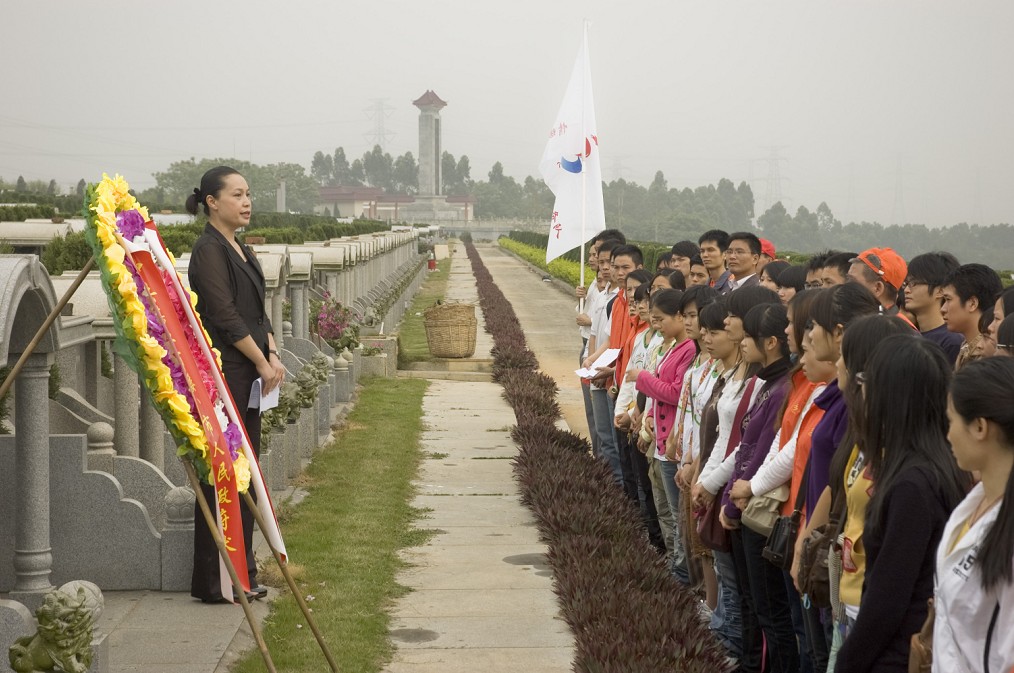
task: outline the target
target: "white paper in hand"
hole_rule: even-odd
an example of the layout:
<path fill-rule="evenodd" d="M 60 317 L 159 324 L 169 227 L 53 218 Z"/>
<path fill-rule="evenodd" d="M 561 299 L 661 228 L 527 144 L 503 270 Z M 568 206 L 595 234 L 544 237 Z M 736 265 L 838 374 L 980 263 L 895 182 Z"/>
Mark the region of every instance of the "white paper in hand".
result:
<path fill-rule="evenodd" d="M 607 367 L 614 362 L 620 353 L 620 349 L 607 349 L 589 368 L 576 370 L 575 373 L 582 378 L 593 378 L 599 374 L 598 369 Z"/>
<path fill-rule="evenodd" d="M 265 395 L 261 394 L 263 384 L 262 377 L 253 381 L 248 408 L 259 408 L 260 414 L 278 406 L 280 390 L 280 386 L 276 386 L 273 390 Z"/>

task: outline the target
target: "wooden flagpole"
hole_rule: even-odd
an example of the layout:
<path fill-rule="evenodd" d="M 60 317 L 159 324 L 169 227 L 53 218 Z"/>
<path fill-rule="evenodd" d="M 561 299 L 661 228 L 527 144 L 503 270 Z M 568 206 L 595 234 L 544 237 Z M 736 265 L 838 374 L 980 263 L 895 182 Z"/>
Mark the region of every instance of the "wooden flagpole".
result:
<path fill-rule="evenodd" d="M 330 651 L 321 634 L 314 618 L 295 582 L 288 568 L 287 564 L 268 536 L 264 536 L 292 594 L 297 602 L 332 671 L 337 673 L 339 669 Z M 262 531 L 266 529 L 266 522 L 248 490 L 242 494 L 248 508 L 252 512 L 259 527 Z"/>

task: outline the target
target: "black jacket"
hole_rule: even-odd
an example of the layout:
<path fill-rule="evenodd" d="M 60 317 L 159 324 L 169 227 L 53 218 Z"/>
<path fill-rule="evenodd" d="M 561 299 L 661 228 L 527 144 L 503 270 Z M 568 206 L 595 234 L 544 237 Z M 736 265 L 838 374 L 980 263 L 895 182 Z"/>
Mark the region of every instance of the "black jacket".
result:
<path fill-rule="evenodd" d="M 239 243 L 248 261 L 244 262 L 227 240 L 208 223 L 203 234 L 196 242 L 192 251 L 188 271 L 191 288 L 197 295 L 197 309 L 215 347 L 220 351 L 223 362 L 248 362 L 248 358 L 232 344 L 249 335 L 266 356 L 268 347 L 268 333 L 274 333 L 266 311 L 264 277 L 260 266 L 250 249 Z"/>

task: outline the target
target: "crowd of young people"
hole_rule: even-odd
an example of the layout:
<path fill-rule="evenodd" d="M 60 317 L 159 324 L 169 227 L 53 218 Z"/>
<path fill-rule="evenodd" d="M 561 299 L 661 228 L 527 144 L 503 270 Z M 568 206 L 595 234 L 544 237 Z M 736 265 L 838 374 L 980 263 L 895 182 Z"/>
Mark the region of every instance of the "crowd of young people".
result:
<path fill-rule="evenodd" d="M 681 241 L 659 258 L 653 275 L 644 269 L 642 253 L 617 230 L 604 230 L 591 241 L 588 260 L 598 274 L 589 288 L 580 288 L 581 365 L 589 368 L 608 349 L 618 349 L 616 360 L 582 383 L 593 454 L 609 466 L 616 483 L 639 508 L 650 544 L 667 558 L 673 577 L 700 597 L 700 612 L 738 670 L 811 673 L 921 670 L 1014 672 L 1014 290 L 1004 290 L 998 273 L 979 263 L 962 264 L 947 252 L 930 252 L 907 261 L 890 248 L 822 252 L 798 266 L 777 258 L 775 247 L 750 232 L 707 231 L 695 242 Z M 777 549 L 779 534 L 792 531 L 785 554 Z"/>

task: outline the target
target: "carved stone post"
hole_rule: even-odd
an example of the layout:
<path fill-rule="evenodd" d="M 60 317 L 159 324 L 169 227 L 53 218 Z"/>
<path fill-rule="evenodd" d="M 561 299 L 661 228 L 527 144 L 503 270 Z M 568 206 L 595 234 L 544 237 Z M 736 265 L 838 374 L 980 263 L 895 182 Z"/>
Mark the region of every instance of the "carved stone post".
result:
<path fill-rule="evenodd" d="M 16 380 L 16 407 L 15 411 L 16 441 L 15 481 L 18 489 L 15 511 L 16 521 L 14 555 L 15 582 L 11 597 L 34 609 L 40 605 L 44 594 L 53 588 L 50 579 L 52 567 L 52 553 L 50 539 L 50 477 L 49 416 L 39 410 L 48 410 L 49 369 L 52 359 L 49 354 L 32 354 Z"/>
<path fill-rule="evenodd" d="M 118 455 L 125 456 L 139 457 L 138 409 L 140 400 L 138 379 L 136 374 L 118 355 L 114 364 L 114 408 L 115 424 L 114 447 Z"/>
<path fill-rule="evenodd" d="M 164 471 L 164 424 L 162 419 L 147 393 L 145 393 L 140 401 L 140 457 L 151 463 L 161 471 Z"/>

